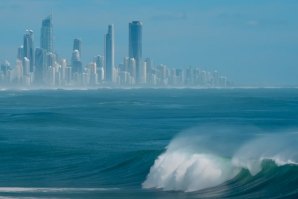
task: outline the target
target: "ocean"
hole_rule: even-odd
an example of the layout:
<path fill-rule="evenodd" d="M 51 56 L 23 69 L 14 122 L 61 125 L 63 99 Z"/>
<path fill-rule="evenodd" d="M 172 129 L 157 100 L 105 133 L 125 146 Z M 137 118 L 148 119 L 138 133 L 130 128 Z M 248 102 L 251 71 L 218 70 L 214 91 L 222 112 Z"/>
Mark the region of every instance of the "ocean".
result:
<path fill-rule="evenodd" d="M 189 198 L 231 198 L 235 199 L 252 198 L 298 198 L 298 89 L 273 89 L 109 89 L 85 90 L 0 90 L 0 198 L 127 198 L 131 199 L 140 198 L 184 199 Z"/>

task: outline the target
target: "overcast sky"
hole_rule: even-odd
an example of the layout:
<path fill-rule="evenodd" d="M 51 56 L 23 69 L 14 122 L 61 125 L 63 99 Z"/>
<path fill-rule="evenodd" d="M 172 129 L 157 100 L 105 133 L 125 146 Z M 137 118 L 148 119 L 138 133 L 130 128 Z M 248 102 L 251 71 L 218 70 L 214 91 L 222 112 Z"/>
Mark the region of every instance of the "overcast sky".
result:
<path fill-rule="evenodd" d="M 161 63 L 174 67 L 198 66 L 207 70 L 217 70 L 238 84 L 271 86 L 286 85 L 298 85 L 298 0 L 251 0 L 247 1 L 237 0 L 5 0 L 0 0 L 0 60 L 8 59 L 14 65 L 18 45 L 22 45 L 22 38 L 26 29 L 34 30 L 35 47 L 39 47 L 41 20 L 53 11 L 53 17 L 55 41 L 54 45 L 55 49 L 60 56 L 70 59 L 72 51 L 72 43 L 74 38 L 79 38 L 83 41 L 82 58 L 86 65 L 96 54 L 103 54 L 103 36 L 107 30 L 107 24 L 115 24 L 116 64 L 120 63 L 128 53 L 128 23 L 133 20 L 143 20 L 143 56 L 152 58 L 155 63 Z"/>

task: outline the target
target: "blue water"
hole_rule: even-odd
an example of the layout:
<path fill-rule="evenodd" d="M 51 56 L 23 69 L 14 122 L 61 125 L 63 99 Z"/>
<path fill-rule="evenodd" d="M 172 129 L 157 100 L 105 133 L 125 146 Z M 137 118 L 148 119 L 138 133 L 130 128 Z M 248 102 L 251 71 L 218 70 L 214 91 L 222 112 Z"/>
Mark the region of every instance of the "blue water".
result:
<path fill-rule="evenodd" d="M 0 91 L 0 197 L 13 198 L 183 198 L 298 198 L 298 89 L 233 89 L 229 90 L 163 89 L 102 89 L 98 90 L 70 90 Z"/>

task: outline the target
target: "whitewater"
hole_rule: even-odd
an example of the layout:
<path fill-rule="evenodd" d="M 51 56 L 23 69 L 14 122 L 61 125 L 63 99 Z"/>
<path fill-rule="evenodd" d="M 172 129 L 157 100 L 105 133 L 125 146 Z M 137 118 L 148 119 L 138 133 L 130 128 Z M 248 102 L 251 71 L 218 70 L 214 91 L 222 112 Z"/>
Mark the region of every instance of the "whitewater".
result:
<path fill-rule="evenodd" d="M 197 198 L 201 199 L 226 198 L 240 199 L 245 198 L 279 198 L 298 199 L 298 89 L 273 88 L 269 89 L 130 89 L 68 90 L 0 90 L 0 198 L 130 198 L 157 198 L 174 199 Z"/>

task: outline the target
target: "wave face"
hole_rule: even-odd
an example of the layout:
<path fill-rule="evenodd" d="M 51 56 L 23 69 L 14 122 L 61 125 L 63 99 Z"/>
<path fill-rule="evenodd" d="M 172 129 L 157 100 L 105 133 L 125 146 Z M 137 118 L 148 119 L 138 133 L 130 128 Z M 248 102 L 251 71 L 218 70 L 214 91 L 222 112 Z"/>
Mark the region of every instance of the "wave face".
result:
<path fill-rule="evenodd" d="M 202 129 L 194 129 L 180 135 L 169 144 L 165 152 L 158 157 L 151 168 L 146 180 L 142 184 L 143 188 L 148 189 L 154 188 L 169 191 L 175 191 L 194 192 L 200 196 L 209 197 L 233 197 L 231 196 L 244 197 L 250 196 L 274 197 L 278 195 L 284 197 L 292 197 L 297 196 L 298 190 L 297 186 L 298 180 L 298 141 L 296 133 L 289 133 L 270 135 L 264 135 L 250 136 L 245 141 L 232 144 L 231 148 L 225 147 L 235 140 L 241 140 L 237 134 L 227 134 L 201 135 L 195 131 L 203 132 Z M 209 131 L 216 130 L 212 127 Z"/>

